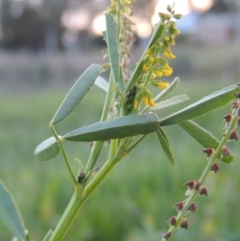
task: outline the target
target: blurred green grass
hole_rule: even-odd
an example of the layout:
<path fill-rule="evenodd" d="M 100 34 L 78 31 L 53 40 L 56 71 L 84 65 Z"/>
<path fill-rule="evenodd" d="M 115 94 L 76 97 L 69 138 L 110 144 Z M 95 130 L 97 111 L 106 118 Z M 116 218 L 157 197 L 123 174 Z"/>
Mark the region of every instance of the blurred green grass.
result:
<path fill-rule="evenodd" d="M 198 178 L 206 163 L 205 157 L 199 144 L 195 142 L 177 126 L 165 127 L 171 142 L 176 160 L 176 166 L 172 166 L 167 160 L 157 142 L 154 135 L 147 137 L 144 142 L 117 166 L 84 205 L 65 239 L 66 240 L 101 241 L 111 240 L 122 241 L 152 241 L 159 240 L 161 234 L 167 230 L 166 220 L 177 212 L 171 206 L 185 198 L 183 185 L 186 181 Z M 71 181 L 67 173 L 61 157 L 46 163 L 39 163 L 34 159 L 33 152 L 36 146 L 43 140 L 50 136 L 48 124 L 68 90 L 55 88 L 50 90 L 32 91 L 12 94 L 7 92 L 0 97 L 1 104 L 0 127 L 0 177 L 13 194 L 25 220 L 26 227 L 29 231 L 31 240 L 41 240 L 49 229 L 54 229 L 72 194 Z M 231 148 L 235 154 L 235 161 L 229 165 L 220 162 L 220 174 L 211 173 L 206 183 L 209 191 L 209 197 L 198 197 L 196 201 L 197 213 L 188 215 L 189 221 L 189 231 L 179 230 L 172 240 L 219 241 L 240 241 L 239 219 L 240 183 L 239 172 L 240 168 L 238 143 L 230 143 Z M 93 89 L 70 116 L 56 126 L 60 135 L 76 128 L 99 120 L 104 99 L 104 95 Z M 205 82 L 199 81 L 183 81 L 178 89 L 174 94 L 188 94 L 191 100 L 181 106 L 188 104 L 215 90 L 231 84 L 230 82 Z M 79 159 L 85 166 L 90 150 L 89 143 L 66 143 L 66 150 L 76 175 L 78 170 L 78 162 L 74 159 Z M 231 110 L 227 106 L 214 112 L 199 118 L 195 121 L 201 124 L 220 138 L 223 124 L 220 117 Z M 11 235 L 0 220 L 0 240 L 11 240 Z M 180 107 L 175 107 L 158 113 L 161 118 Z M 108 147 L 106 144 L 99 162 L 100 166 L 106 158 Z"/>

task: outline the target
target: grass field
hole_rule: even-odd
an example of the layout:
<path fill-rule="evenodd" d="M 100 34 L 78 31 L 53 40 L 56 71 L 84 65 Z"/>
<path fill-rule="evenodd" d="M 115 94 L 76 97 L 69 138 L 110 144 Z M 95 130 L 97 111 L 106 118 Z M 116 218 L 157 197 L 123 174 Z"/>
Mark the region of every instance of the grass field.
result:
<path fill-rule="evenodd" d="M 150 135 L 143 143 L 118 165 L 100 186 L 83 207 L 65 239 L 66 240 L 97 241 L 155 241 L 160 240 L 160 234 L 166 231 L 168 218 L 175 214 L 175 210 L 171 207 L 176 203 L 184 199 L 185 189 L 183 185 L 187 180 L 198 179 L 206 163 L 206 159 L 201 146 L 195 142 L 177 126 L 165 128 L 171 142 L 177 163 L 174 167 L 166 159 L 156 140 L 154 135 Z M 0 127 L 0 177 L 12 193 L 22 213 L 26 227 L 29 231 L 31 240 L 41 240 L 49 229 L 54 229 L 73 192 L 70 180 L 61 157 L 46 163 L 38 163 L 33 156 L 34 149 L 40 142 L 50 136 L 48 124 L 68 89 L 50 89 L 52 90 L 32 91 L 17 93 L 3 93 L 0 98 L 1 104 Z M 229 143 L 236 157 L 234 162 L 229 165 L 220 162 L 220 174 L 211 173 L 206 183 L 209 193 L 208 197 L 200 197 L 196 199 L 197 213 L 188 215 L 189 223 L 189 231 L 179 230 L 172 240 L 179 241 L 185 240 L 204 241 L 240 241 L 240 235 L 239 225 L 240 177 L 239 172 L 240 168 L 239 143 Z M 80 126 L 98 121 L 101 114 L 101 107 L 105 96 L 94 89 L 82 102 L 77 109 L 64 121 L 57 126 L 58 133 L 63 134 Z M 207 83 L 183 81 L 176 94 L 188 94 L 191 99 L 189 103 L 215 90 L 231 84 L 215 82 Z M 227 106 L 196 120 L 220 138 L 223 126 L 220 116 L 229 112 L 231 107 Z M 88 143 L 79 144 L 67 143 L 66 147 L 68 155 L 76 175 L 78 170 L 78 162 L 74 159 L 80 159 L 84 166 L 91 148 Z M 11 235 L 0 220 L 0 240 L 11 240 Z M 107 143 L 99 161 L 99 166 L 105 160 L 108 148 Z M 177 107 L 158 113 L 161 117 L 174 111 Z"/>

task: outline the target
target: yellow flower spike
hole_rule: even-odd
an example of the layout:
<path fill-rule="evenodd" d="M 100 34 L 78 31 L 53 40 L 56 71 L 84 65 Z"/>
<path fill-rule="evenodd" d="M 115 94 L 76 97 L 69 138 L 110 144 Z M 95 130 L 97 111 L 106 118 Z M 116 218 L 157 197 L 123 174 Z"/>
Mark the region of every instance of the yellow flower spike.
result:
<path fill-rule="evenodd" d="M 163 72 L 159 70 L 155 70 L 154 72 L 157 78 L 158 77 L 162 77 L 163 73 Z"/>
<path fill-rule="evenodd" d="M 148 105 L 154 107 L 156 106 L 156 104 L 151 96 L 148 96 Z"/>
<path fill-rule="evenodd" d="M 150 69 L 149 68 L 145 63 L 143 66 L 143 71 L 146 72 Z"/>
<path fill-rule="evenodd" d="M 160 81 L 158 82 L 157 83 L 158 87 L 162 89 L 166 89 L 169 85 L 169 83 L 168 82 L 164 82 Z"/>
<path fill-rule="evenodd" d="M 173 72 L 172 69 L 167 70 L 167 69 L 163 70 L 162 71 L 164 76 L 170 76 L 172 73 Z"/>

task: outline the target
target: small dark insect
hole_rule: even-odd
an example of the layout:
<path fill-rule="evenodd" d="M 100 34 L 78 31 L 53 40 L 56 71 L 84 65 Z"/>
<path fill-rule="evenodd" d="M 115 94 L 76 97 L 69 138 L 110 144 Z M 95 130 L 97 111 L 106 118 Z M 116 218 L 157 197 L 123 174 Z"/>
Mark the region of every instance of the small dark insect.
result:
<path fill-rule="evenodd" d="M 83 172 L 79 174 L 77 178 L 78 183 L 82 183 L 84 180 L 86 176 L 85 173 L 83 173 Z"/>

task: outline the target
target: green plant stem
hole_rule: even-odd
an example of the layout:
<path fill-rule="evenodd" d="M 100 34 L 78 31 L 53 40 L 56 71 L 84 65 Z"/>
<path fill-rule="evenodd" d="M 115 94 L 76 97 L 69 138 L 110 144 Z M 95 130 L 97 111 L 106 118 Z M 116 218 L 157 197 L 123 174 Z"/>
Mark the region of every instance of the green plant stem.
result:
<path fill-rule="evenodd" d="M 198 181 L 201 185 L 202 185 L 206 178 L 209 173 L 211 167 L 213 163 L 221 154 L 222 148 L 225 146 L 229 139 L 231 132 L 235 127 L 239 116 L 238 115 L 238 109 L 236 109 L 233 116 L 232 120 L 229 124 L 228 128 L 225 131 L 222 139 L 214 153 L 209 157 L 208 162 L 205 168 Z M 196 190 L 191 190 L 193 191 L 191 195 L 184 201 L 184 206 L 182 210 L 180 211 L 179 212 L 176 218 L 178 225 L 181 221 L 181 220 L 185 215 L 190 204 L 194 201 L 198 194 L 198 191 Z M 172 236 L 172 235 L 175 231 L 177 227 L 177 225 L 175 226 L 171 226 L 168 230 L 167 232 L 171 232 L 171 238 Z"/>
<path fill-rule="evenodd" d="M 59 138 L 53 126 L 52 122 L 50 122 L 49 127 L 50 129 L 57 141 L 61 152 L 65 163 L 70 176 L 73 182 L 74 186 L 78 185 L 77 184 L 77 182 L 72 170 L 71 166 L 69 161 L 65 150 L 62 142 Z"/>
<path fill-rule="evenodd" d="M 103 146 L 104 142 L 100 141 L 94 143 L 85 169 L 85 174 L 87 174 L 91 171 L 95 164 L 99 156 Z M 109 82 L 109 88 L 106 97 L 103 109 L 102 115 L 100 121 L 105 121 L 107 118 L 111 104 L 112 100 L 112 96 L 114 91 L 114 80 L 113 75 L 111 70 Z"/>
<path fill-rule="evenodd" d="M 127 153 L 125 144 L 119 147 L 118 151 L 115 156 L 107 161 L 106 161 L 104 165 L 96 175 L 83 190 L 81 185 L 76 186 L 74 193 L 64 213 L 59 222 L 52 235 L 50 239 L 50 241 L 61 241 L 64 237 L 66 233 L 77 214 L 83 204 L 88 198 L 91 194 L 99 185 L 104 179 L 111 170 L 122 158 L 126 156 Z"/>

